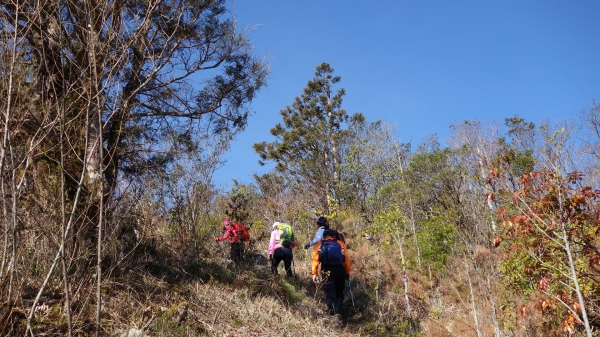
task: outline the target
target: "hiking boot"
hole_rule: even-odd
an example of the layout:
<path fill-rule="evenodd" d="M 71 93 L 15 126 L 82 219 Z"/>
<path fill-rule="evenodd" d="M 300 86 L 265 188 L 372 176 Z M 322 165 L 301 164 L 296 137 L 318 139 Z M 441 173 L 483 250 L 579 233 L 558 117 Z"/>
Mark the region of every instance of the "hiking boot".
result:
<path fill-rule="evenodd" d="M 330 317 L 331 316 L 333 316 L 335 314 L 332 306 L 330 305 L 327 306 Z"/>
<path fill-rule="evenodd" d="M 341 327 L 343 325 L 343 321 L 341 316 L 340 314 L 336 314 L 331 318 L 332 320 L 333 325 L 336 325 Z"/>
<path fill-rule="evenodd" d="M 335 316 L 336 315 L 340 315 L 341 311 L 340 313 L 340 308 L 339 304 L 332 304 L 332 310 Z"/>

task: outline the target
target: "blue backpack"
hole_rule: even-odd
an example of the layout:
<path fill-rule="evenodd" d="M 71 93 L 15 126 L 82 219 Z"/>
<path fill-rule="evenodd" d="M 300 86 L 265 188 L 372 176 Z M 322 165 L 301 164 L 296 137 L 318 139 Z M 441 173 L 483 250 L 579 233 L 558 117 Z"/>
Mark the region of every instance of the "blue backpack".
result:
<path fill-rule="evenodd" d="M 319 262 L 324 266 L 342 266 L 345 258 L 344 251 L 340 243 L 336 240 L 331 241 L 327 240 L 322 240 L 318 251 L 319 257 Z"/>

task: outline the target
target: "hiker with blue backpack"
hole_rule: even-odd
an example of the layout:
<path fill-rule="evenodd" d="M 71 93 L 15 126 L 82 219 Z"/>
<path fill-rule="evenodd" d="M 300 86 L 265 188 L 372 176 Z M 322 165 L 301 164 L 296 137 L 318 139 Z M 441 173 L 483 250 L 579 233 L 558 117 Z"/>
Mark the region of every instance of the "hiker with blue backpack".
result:
<path fill-rule="evenodd" d="M 283 261 L 286 274 L 289 277 L 293 276 L 291 267 L 293 259 L 293 255 L 292 248 L 297 247 L 297 242 L 294 236 L 291 224 L 276 222 L 273 225 L 273 229 L 271 233 L 268 252 L 271 263 L 271 270 L 273 274 L 277 274 L 277 269 L 280 262 Z"/>
<path fill-rule="evenodd" d="M 323 232 L 323 239 L 314 245 L 312 257 L 312 268 L 311 273 L 313 282 L 322 284 L 330 314 L 337 315 L 341 318 L 344 295 L 345 280 L 349 280 L 350 268 L 350 261 L 345 243 L 341 240 L 336 238 L 336 232 L 327 228 Z M 319 275 L 319 265 L 320 267 L 320 278 Z"/>

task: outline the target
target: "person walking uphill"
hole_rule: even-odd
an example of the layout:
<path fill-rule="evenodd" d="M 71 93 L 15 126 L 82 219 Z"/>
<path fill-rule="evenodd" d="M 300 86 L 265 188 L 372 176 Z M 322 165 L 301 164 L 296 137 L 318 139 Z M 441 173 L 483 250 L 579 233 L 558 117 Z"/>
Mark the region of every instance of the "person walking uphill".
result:
<path fill-rule="evenodd" d="M 271 233 L 269 244 L 268 252 L 271 263 L 271 270 L 273 274 L 277 274 L 277 269 L 280 262 L 283 261 L 287 277 L 292 277 L 291 263 L 292 265 L 293 255 L 292 248 L 297 247 L 297 242 L 294 237 L 291 224 L 275 222 L 273 225 L 273 229 Z"/>
<path fill-rule="evenodd" d="M 323 233 L 323 240 L 317 243 L 313 249 L 312 260 L 312 268 L 311 272 L 314 283 L 320 283 L 318 270 L 320 266 L 324 292 L 327 304 L 331 314 L 341 317 L 344 294 L 345 281 L 349 279 L 349 275 L 351 270 L 350 261 L 346 247 L 343 241 L 335 238 L 335 232 L 326 228 Z"/>
<path fill-rule="evenodd" d="M 219 242 L 225 240 L 230 239 L 230 259 L 235 262 L 239 262 L 242 260 L 244 252 L 244 242 L 249 241 L 249 234 L 246 226 L 242 223 L 232 222 L 227 218 L 223 223 L 225 231 L 222 237 L 216 237 L 215 240 Z"/>
<path fill-rule="evenodd" d="M 323 233 L 325 229 L 329 229 L 328 220 L 324 217 L 320 216 L 322 217 L 318 217 L 317 224 L 319 227 L 313 239 L 308 243 L 304 246 L 304 249 L 307 249 L 312 246 L 321 241 L 322 241 L 323 237 Z"/>

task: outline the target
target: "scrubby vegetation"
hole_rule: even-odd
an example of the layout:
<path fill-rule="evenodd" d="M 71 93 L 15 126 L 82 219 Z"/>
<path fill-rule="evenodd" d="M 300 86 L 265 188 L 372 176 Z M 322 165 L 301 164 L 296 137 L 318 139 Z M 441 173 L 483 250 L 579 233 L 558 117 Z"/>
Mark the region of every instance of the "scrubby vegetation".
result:
<path fill-rule="evenodd" d="M 0 242 L 0 335 L 5 336 L 282 336 L 595 336 L 600 328 L 599 172 L 600 108 L 594 104 L 578 120 L 534 123 L 517 116 L 504 119 L 504 124 L 468 120 L 451 126 L 452 135 L 445 147 L 434 134 L 415 145 L 403 143 L 387 121 L 369 121 L 360 113 L 349 115 L 343 107 L 344 90 L 331 65 L 323 62 L 296 101 L 281 110 L 282 121 L 254 147 L 258 160 L 277 164 L 272 171 L 224 191 L 212 184 L 212 177 L 235 134 L 244 130 L 249 104 L 264 84 L 269 66 L 254 56 L 248 39 L 237 31 L 223 1 L 157 1 L 95 2 L 61 1 L 47 5 L 10 1 L 0 5 L 0 135 L 0 179 L 2 234 Z M 310 253 L 296 247 L 292 278 L 270 274 L 265 250 L 273 221 L 290 222 L 301 247 L 313 237 L 317 216 L 323 216 L 345 236 L 352 264 L 351 283 L 346 297 L 342 323 L 328 316 L 320 289 L 309 279 Z M 225 217 L 248 224 L 251 236 L 242 261 L 230 262 L 227 242 L 217 242 Z M 205 76 L 200 86 L 193 80 Z"/>

